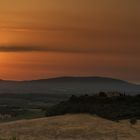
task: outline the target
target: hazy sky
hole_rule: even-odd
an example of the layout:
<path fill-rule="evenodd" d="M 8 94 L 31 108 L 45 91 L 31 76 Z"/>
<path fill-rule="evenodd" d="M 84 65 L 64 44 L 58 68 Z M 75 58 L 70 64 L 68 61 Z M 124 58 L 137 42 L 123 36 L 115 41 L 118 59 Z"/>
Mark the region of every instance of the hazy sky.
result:
<path fill-rule="evenodd" d="M 119 78 L 135 82 L 140 83 L 140 7 L 140 0 L 64 0 L 0 0 L 0 78 L 5 79 L 14 79 L 18 80 L 43 78 L 59 76 L 85 76 L 89 75 L 96 76 L 106 76 Z"/>

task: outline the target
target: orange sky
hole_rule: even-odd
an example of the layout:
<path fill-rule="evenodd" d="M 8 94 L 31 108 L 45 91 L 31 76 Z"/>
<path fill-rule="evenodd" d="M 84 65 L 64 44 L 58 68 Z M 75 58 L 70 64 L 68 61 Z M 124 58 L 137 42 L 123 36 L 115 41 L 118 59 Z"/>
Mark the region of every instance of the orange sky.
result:
<path fill-rule="evenodd" d="M 19 80 L 43 78 L 58 76 L 72 75 L 79 75 L 84 76 L 88 75 L 116 77 L 134 82 L 140 83 L 140 75 L 139 77 L 140 66 L 140 7 L 139 9 L 140 1 L 136 0 L 93 0 L 50 0 L 11 0 L 13 1 L 5 0 L 1 0 L 0 3 L 0 79 L 12 79 Z"/>

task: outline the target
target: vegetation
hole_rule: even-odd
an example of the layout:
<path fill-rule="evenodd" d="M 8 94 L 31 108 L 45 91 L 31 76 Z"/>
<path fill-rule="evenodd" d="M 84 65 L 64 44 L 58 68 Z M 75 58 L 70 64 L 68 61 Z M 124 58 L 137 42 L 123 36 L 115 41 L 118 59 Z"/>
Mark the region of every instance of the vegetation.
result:
<path fill-rule="evenodd" d="M 60 95 L 54 94 L 53 95 L 47 94 L 0 94 L 0 122 L 11 121 L 22 119 L 27 119 L 40 118 L 46 116 L 50 116 L 61 115 L 69 113 L 71 114 L 80 113 L 84 113 L 95 114 L 101 117 L 107 118 L 108 119 L 117 121 L 123 119 L 130 119 L 130 120 L 134 118 L 136 119 L 140 119 L 140 95 L 134 96 L 126 96 L 125 94 L 117 93 L 106 94 L 105 92 L 101 92 L 97 95 L 81 95 L 83 96 L 68 95 L 58 94 Z"/>
<path fill-rule="evenodd" d="M 132 125 L 136 125 L 137 123 L 137 119 L 136 118 L 132 118 L 131 120 L 130 118 L 130 124 Z"/>
<path fill-rule="evenodd" d="M 40 118 L 45 116 L 45 111 L 48 106 L 51 106 L 57 103 L 58 103 L 63 100 L 68 99 L 68 95 L 58 94 L 60 95 L 54 94 L 17 94 L 10 94 L 4 93 L 6 94 L 0 94 L 0 122 L 10 121 L 22 119 L 27 119 Z"/>
<path fill-rule="evenodd" d="M 20 140 L 16 137 L 12 137 L 8 139 L 6 139 L 0 138 L 0 140 Z"/>
<path fill-rule="evenodd" d="M 101 117 L 116 121 L 118 120 L 125 119 L 131 119 L 133 118 L 140 119 L 140 95 L 134 96 L 126 96 L 123 94 L 118 95 L 120 96 L 116 96 L 108 97 L 107 95 L 105 96 L 102 92 L 102 94 L 90 96 L 88 95 L 83 95 L 78 97 L 74 95 L 69 98 L 69 100 L 62 102 L 49 108 L 46 112 L 46 116 L 51 116 L 67 114 L 84 113 L 95 114 Z"/>

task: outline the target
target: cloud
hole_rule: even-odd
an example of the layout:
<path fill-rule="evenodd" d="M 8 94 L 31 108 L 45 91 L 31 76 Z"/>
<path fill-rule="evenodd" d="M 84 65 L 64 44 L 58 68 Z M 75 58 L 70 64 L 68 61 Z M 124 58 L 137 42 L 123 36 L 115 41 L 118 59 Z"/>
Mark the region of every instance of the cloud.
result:
<path fill-rule="evenodd" d="M 38 47 L 24 46 L 5 46 L 7 47 L 3 46 L 0 46 L 0 52 L 25 52 L 38 51 L 44 51 Z"/>
<path fill-rule="evenodd" d="M 132 46 L 131 48 L 130 45 L 128 49 L 128 47 L 122 47 L 121 49 L 116 46 L 110 47 L 94 47 L 96 46 L 90 47 L 73 47 L 75 46 L 69 47 L 64 47 L 56 46 L 58 47 L 52 46 L 47 46 L 49 47 L 45 46 L 40 47 L 38 46 L 0 46 L 0 52 L 8 52 L 6 53 L 14 52 L 18 52 L 22 53 L 27 52 L 49 52 L 66 53 L 84 53 L 97 54 L 118 55 L 122 55 L 135 56 L 139 56 L 139 53 L 140 49 L 137 47 L 136 46 L 134 50 Z"/>
<path fill-rule="evenodd" d="M 74 48 L 70 47 L 72 48 L 68 48 L 58 47 L 60 48 L 56 47 L 44 47 L 30 46 L 0 46 L 0 52 L 59 52 L 78 53 L 91 52 L 87 50 L 82 50 L 79 48 L 80 49 L 76 48 Z"/>
<path fill-rule="evenodd" d="M 85 48 L 81 47 L 73 47 L 75 46 L 70 47 L 54 46 L 41 46 L 43 47 L 35 46 L 0 46 L 0 52 L 22 52 L 20 53 L 25 52 L 51 52 L 66 53 L 100 53 L 104 52 L 104 49 L 102 50 L 95 47 L 89 48 L 90 47 Z"/>
<path fill-rule="evenodd" d="M 78 32 L 76 31 L 80 32 L 84 32 L 91 31 L 91 29 L 86 28 L 72 27 L 59 26 L 55 27 L 48 27 L 50 28 L 43 26 L 45 27 L 41 26 L 35 26 L 37 25 L 29 26 L 23 26 L 23 25 L 19 27 L 13 26 L 0 26 L 0 30 L 2 31 L 6 31 L 21 32 L 48 32 L 53 31 L 51 32 L 57 31 L 61 31 L 59 32 L 63 31 L 67 31 Z"/>

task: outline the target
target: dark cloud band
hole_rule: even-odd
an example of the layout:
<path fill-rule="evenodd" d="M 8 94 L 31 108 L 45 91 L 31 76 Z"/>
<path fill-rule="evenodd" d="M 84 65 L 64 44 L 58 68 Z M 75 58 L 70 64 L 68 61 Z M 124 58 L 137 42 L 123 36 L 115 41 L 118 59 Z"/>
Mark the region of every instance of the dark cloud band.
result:
<path fill-rule="evenodd" d="M 60 48 L 56 47 L 58 48 L 54 47 L 42 47 L 28 46 L 7 46 L 9 47 L 5 46 L 7 47 L 3 46 L 0 46 L 0 52 L 63 52 L 76 53 L 89 52 L 91 51 L 86 50 L 82 50 L 74 48 L 75 49 L 71 48 L 66 48 L 58 47 Z"/>
<path fill-rule="evenodd" d="M 86 48 L 80 47 L 57 47 L 59 46 L 55 47 L 53 46 L 47 47 L 47 46 L 42 47 L 32 46 L 0 46 L 0 52 L 8 52 L 6 53 L 15 52 L 23 53 L 26 52 L 50 52 L 67 53 L 83 53 L 100 54 L 110 54 L 123 55 L 127 55 L 132 56 L 130 55 L 134 56 L 132 55 L 138 56 L 139 54 L 140 49 L 138 47 L 134 47 L 136 48 L 135 50 L 131 47 L 130 49 L 130 45 L 128 50 L 128 47 L 122 47 L 121 49 L 116 47 L 103 47 L 105 48 L 99 47 L 84 47 Z"/>

